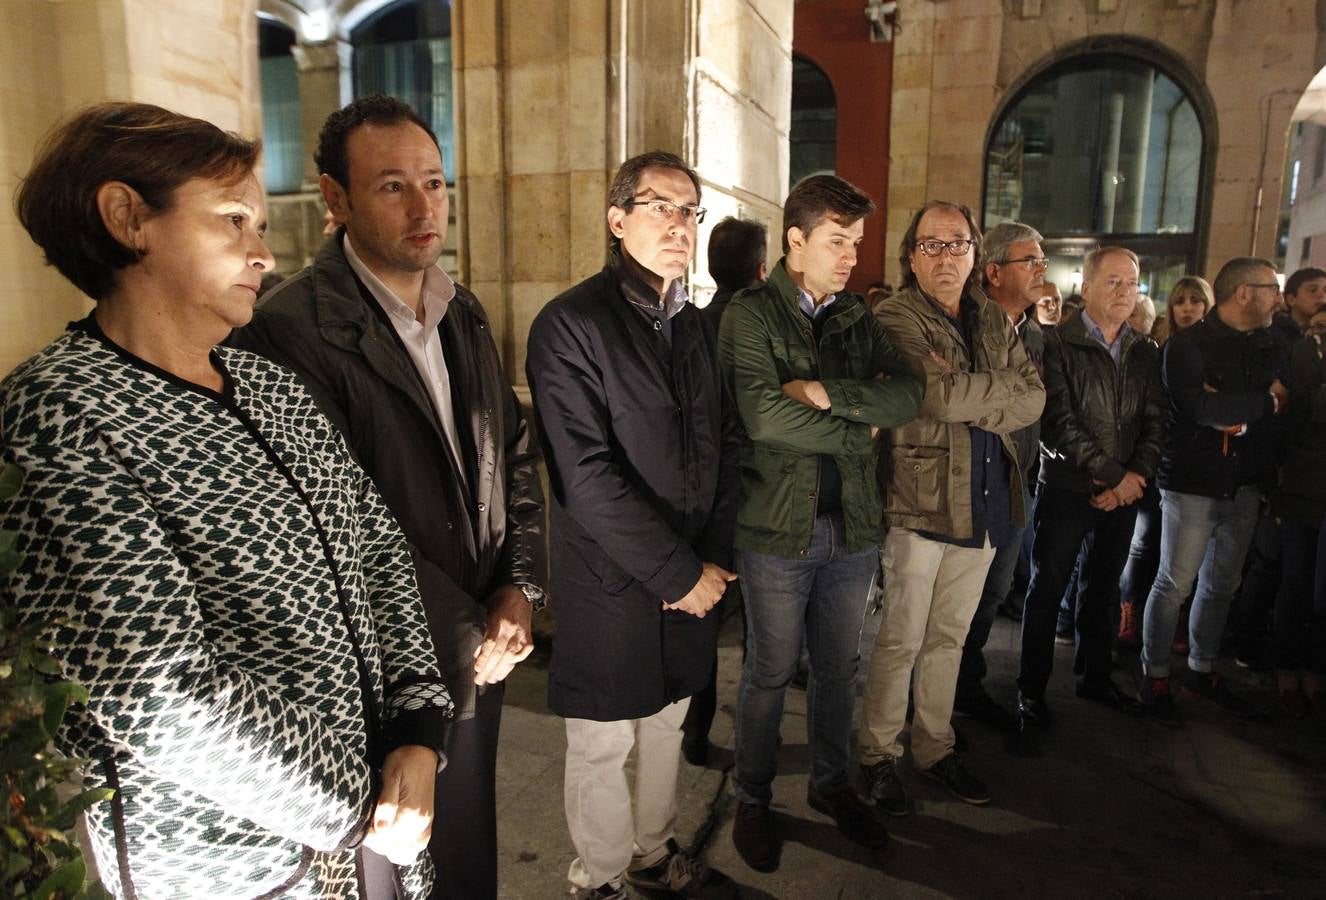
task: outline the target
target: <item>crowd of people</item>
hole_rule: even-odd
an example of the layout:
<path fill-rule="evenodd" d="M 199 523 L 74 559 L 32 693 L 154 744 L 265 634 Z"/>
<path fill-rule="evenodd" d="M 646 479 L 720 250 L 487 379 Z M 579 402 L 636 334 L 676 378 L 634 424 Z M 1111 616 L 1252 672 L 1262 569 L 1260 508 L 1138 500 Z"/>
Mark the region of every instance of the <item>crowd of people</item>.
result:
<path fill-rule="evenodd" d="M 354 101 L 324 123 L 315 157 L 332 230 L 312 264 L 257 298 L 271 267 L 256 144 L 156 106 L 103 102 L 70 117 L 43 145 L 17 196 L 19 218 L 49 262 L 96 302 L 95 310 L 0 383 L 0 441 L 26 481 L 3 515 L 24 561 L 3 592 L 24 616 L 46 621 L 64 674 L 89 690 L 56 739 L 116 795 L 88 812 L 90 851 L 115 896 L 497 897 L 496 765 L 504 680 L 533 650 L 532 615 L 550 601 L 556 616 L 547 702 L 566 723 L 565 816 L 574 849 L 568 891 L 583 900 L 619 900 L 630 886 L 692 898 L 735 898 L 737 884 L 683 850 L 674 834 L 680 761 L 704 762 L 715 706 L 718 624 L 724 609 L 742 607 L 746 639 L 736 707 L 733 845 L 755 872 L 777 870 L 782 846 L 772 804 L 785 693 L 804 669 L 810 758 L 807 802 L 857 845 L 884 847 L 887 817 L 913 812 L 909 767 L 971 805 L 992 801 L 952 724 L 955 714 L 1028 735 L 1064 716 L 1047 702 L 1057 640 L 1070 640 L 1079 699 L 1179 726 L 1182 694 L 1242 716 L 1262 711 L 1227 687 L 1216 667 L 1226 639 L 1241 664 L 1262 666 L 1268 633 L 1284 712 L 1323 714 L 1326 506 L 1326 270 L 1302 269 L 1281 285 L 1268 260 L 1229 259 L 1211 285 L 1192 275 L 1174 284 L 1159 327 L 1135 252 L 1102 246 L 1084 258 L 1080 294 L 1061 301 L 1035 227 L 1006 221 L 983 233 L 964 204 L 934 200 L 917 209 L 899 242 L 900 288 L 847 291 L 873 199 L 834 175 L 808 177 L 786 197 L 779 260 L 768 263 L 764 227 L 728 218 L 714 226 L 707 250 L 719 293 L 701 310 L 685 288 L 705 212 L 700 178 L 677 155 L 654 150 L 623 162 L 605 200 L 611 243 L 605 268 L 546 303 L 530 326 L 525 367 L 533 413 L 516 399 L 481 301 L 438 266 L 447 224 L 447 188 L 436 137 L 408 105 L 380 95 Z M 1022 622 L 1015 704 L 988 685 L 983 649 L 1000 613 Z M 882 568 L 878 634 L 861 673 L 862 631 Z M 857 676 L 866 676 L 854 748 Z"/>

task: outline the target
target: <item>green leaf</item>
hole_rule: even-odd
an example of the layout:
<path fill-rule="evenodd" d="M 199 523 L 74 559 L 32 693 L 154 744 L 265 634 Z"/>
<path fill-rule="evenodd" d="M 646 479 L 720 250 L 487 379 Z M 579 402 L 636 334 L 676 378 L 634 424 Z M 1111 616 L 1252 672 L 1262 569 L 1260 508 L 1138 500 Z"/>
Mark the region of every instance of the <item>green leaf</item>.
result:
<path fill-rule="evenodd" d="M 60 817 L 62 821 L 72 820 L 76 815 L 88 809 L 99 802 L 109 801 L 114 795 L 114 790 L 109 788 L 94 788 L 82 792 L 67 802 L 64 806 Z"/>
<path fill-rule="evenodd" d="M 34 891 L 31 895 L 32 900 L 46 900 L 53 897 L 72 898 L 78 894 L 86 877 L 86 867 L 81 857 L 69 861 L 56 868 Z"/>
<path fill-rule="evenodd" d="M 32 654 L 31 664 L 33 669 L 45 675 L 57 676 L 61 674 L 61 670 L 59 662 L 52 657 L 44 653 L 38 652 Z"/>
<path fill-rule="evenodd" d="M 26 855 L 18 853 L 14 853 L 9 855 L 3 878 L 3 884 L 9 885 L 17 876 L 31 868 L 31 861 Z"/>
<path fill-rule="evenodd" d="M 23 472 L 16 465 L 7 464 L 0 468 L 0 500 L 9 499 L 16 495 L 23 481 Z"/>
<path fill-rule="evenodd" d="M 74 692 L 75 686 L 67 682 L 59 682 L 49 686 L 44 706 L 43 721 L 44 729 L 48 737 L 54 737 L 62 721 L 69 702 Z"/>
<path fill-rule="evenodd" d="M 19 848 L 24 848 L 28 846 L 28 842 L 25 836 L 17 827 L 10 825 L 2 825 L 0 828 L 8 839 L 12 846 Z"/>

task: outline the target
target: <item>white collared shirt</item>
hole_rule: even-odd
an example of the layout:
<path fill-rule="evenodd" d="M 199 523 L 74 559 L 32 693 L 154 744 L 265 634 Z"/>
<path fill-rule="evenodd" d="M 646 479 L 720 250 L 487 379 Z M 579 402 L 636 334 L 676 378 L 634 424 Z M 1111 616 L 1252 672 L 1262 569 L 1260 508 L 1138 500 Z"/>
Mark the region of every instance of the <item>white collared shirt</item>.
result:
<path fill-rule="evenodd" d="M 422 322 L 416 315 L 413 309 L 405 303 L 367 267 L 355 252 L 348 231 L 344 237 L 343 246 L 346 260 L 387 315 L 423 382 L 448 440 L 458 472 L 463 480 L 467 478 L 454 418 L 449 373 L 443 351 L 439 327 L 456 292 L 455 284 L 439 266 L 435 265 L 425 270 L 421 296 Z"/>

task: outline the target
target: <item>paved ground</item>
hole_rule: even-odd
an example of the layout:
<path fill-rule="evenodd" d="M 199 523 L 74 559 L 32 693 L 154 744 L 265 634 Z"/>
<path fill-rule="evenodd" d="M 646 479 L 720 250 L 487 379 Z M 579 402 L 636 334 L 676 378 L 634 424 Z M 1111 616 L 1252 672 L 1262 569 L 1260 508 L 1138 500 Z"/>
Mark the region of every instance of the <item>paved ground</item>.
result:
<path fill-rule="evenodd" d="M 981 809 L 953 800 L 930 782 L 913 778 L 919 809 L 910 819 L 889 820 L 892 844 L 879 854 L 842 840 L 830 820 L 806 806 L 805 693 L 789 690 L 775 805 L 786 842 L 779 872 L 759 875 L 739 861 L 730 840 L 733 800 L 725 769 L 731 761 L 733 707 L 740 662 L 739 617 L 725 625 L 720 656 L 719 710 L 711 737 L 717 748 L 708 769 L 683 765 L 679 837 L 684 844 L 699 838 L 706 861 L 735 877 L 749 898 L 800 898 L 1247 897 L 1326 898 L 1326 724 L 1275 717 L 1243 722 L 1193 702 L 1183 706 L 1188 722 L 1181 730 L 1122 716 L 1072 697 L 1070 650 L 1061 646 L 1049 700 L 1059 719 L 1035 756 L 977 723 L 958 724 L 971 744 L 968 762 L 988 783 L 995 801 Z M 534 657 L 509 680 L 498 782 L 502 896 L 514 900 L 544 900 L 562 895 L 572 851 L 562 811 L 563 725 L 545 706 L 546 657 Z M 1013 624 L 1000 619 L 991 638 L 989 689 L 1011 703 L 1017 633 Z M 1275 699 L 1270 683 L 1231 667 L 1230 681 L 1269 709 Z"/>

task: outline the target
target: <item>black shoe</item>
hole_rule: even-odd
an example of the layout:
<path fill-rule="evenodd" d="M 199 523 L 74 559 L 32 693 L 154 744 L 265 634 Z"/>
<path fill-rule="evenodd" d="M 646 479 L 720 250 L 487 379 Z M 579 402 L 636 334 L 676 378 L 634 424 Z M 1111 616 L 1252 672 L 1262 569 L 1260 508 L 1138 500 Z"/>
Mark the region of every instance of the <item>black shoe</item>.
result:
<path fill-rule="evenodd" d="M 1143 676 L 1139 689 L 1139 698 L 1147 715 L 1166 725 L 1177 726 L 1182 723 L 1171 692 L 1171 683 L 1168 677 L 1154 678 Z"/>
<path fill-rule="evenodd" d="M 781 842 L 776 834 L 771 810 L 765 805 L 745 803 L 738 801 L 732 832 L 733 843 L 741 859 L 754 871 L 770 874 L 778 869 L 781 855 Z"/>
<path fill-rule="evenodd" d="M 910 793 L 900 777 L 896 767 L 898 761 L 892 757 L 886 757 L 879 762 L 861 766 L 871 797 L 875 804 L 876 808 L 891 816 L 900 817 L 910 815 L 914 809 L 914 803 Z"/>
<path fill-rule="evenodd" d="M 1261 711 L 1248 702 L 1229 691 L 1222 678 L 1217 673 L 1203 673 L 1193 672 L 1191 680 L 1183 686 L 1183 694 L 1211 702 L 1223 710 L 1241 718 L 1256 718 L 1262 715 Z"/>
<path fill-rule="evenodd" d="M 954 752 L 927 769 L 923 770 L 923 774 L 943 784 L 955 796 L 962 801 L 975 805 L 984 805 L 989 803 L 991 798 L 985 785 L 964 768 L 958 755 Z"/>
<path fill-rule="evenodd" d="M 1136 699 L 1127 695 L 1110 681 L 1100 682 L 1089 681 L 1084 678 L 1077 682 L 1075 693 L 1080 698 L 1101 704 L 1117 711 L 1132 715 L 1140 715 L 1143 711 L 1142 704 Z"/>
<path fill-rule="evenodd" d="M 1047 727 L 1051 724 L 1052 716 L 1048 706 L 1043 698 L 1034 698 L 1019 692 L 1018 699 L 1018 717 L 1023 726 Z"/>
<path fill-rule="evenodd" d="M 625 876 L 627 883 L 640 890 L 652 892 L 669 892 L 672 896 L 702 900 L 735 900 L 739 896 L 736 884 L 726 875 L 689 855 L 678 846 L 675 840 L 669 839 L 667 843 L 668 855 L 651 867 L 628 870 Z"/>
<path fill-rule="evenodd" d="M 822 794 L 811 784 L 808 788 L 807 801 L 810 807 L 834 819 L 839 830 L 853 842 L 869 848 L 876 849 L 884 847 L 888 841 L 888 834 L 883 825 L 877 820 L 851 787 L 829 795 Z"/>
<path fill-rule="evenodd" d="M 709 743 L 706 736 L 694 740 L 688 736 L 683 738 L 682 745 L 682 754 L 688 764 L 698 767 L 703 767 L 707 764 L 709 755 Z"/>
<path fill-rule="evenodd" d="M 1001 731 L 1012 733 L 1018 731 L 1018 719 L 1015 714 L 1002 706 L 983 690 L 967 698 L 955 699 L 954 712 L 983 722 Z"/>

